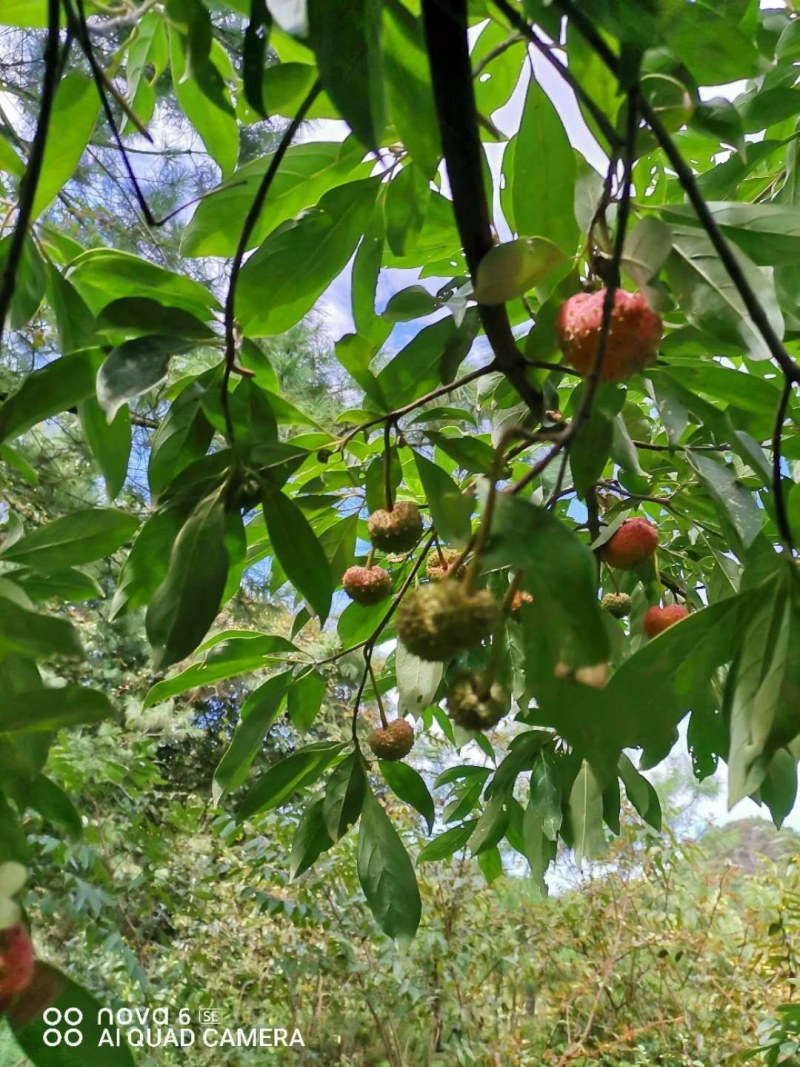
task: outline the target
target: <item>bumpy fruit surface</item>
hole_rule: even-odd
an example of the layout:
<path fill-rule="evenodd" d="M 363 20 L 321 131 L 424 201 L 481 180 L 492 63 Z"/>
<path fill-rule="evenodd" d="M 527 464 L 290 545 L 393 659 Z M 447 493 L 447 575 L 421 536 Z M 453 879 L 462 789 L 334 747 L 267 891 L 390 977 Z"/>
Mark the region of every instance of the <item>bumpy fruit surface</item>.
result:
<path fill-rule="evenodd" d="M 458 581 L 449 578 L 443 582 L 421 586 L 404 599 L 398 611 L 396 623 L 397 636 L 410 652 L 422 659 L 432 661 L 445 661 L 481 643 L 496 629 L 500 620 L 500 609 L 493 595 L 487 590 L 469 591 Z"/>
<path fill-rule="evenodd" d="M 488 693 L 484 692 L 484 679 L 482 674 L 470 671 L 463 671 L 456 674 L 449 682 L 446 701 L 448 713 L 453 722 L 466 729 L 485 731 L 496 725 L 510 710 L 510 698 L 508 693 L 499 683 L 490 685 Z"/>
<path fill-rule="evenodd" d="M 662 322 L 659 316 L 650 309 L 641 293 L 629 293 L 619 289 L 615 292 L 609 332 L 600 377 L 601 381 L 620 381 L 638 372 L 654 362 L 662 334 Z M 592 369 L 596 355 L 602 320 L 602 310 L 607 290 L 603 289 L 592 293 L 580 293 L 571 297 L 561 306 L 556 328 L 560 347 L 567 360 L 581 375 L 586 376 Z"/>
<path fill-rule="evenodd" d="M 648 637 L 653 638 L 665 630 L 688 616 L 688 609 L 682 605 L 673 604 L 665 606 L 653 606 L 645 613 L 643 621 L 643 630 Z"/>
<path fill-rule="evenodd" d="M 601 603 L 601 607 L 609 612 L 617 618 L 625 618 L 630 614 L 632 602 L 630 595 L 623 593 L 610 593 L 603 596 Z"/>
<path fill-rule="evenodd" d="M 379 758 L 384 760 L 395 761 L 402 759 L 410 752 L 414 744 L 415 737 L 413 729 L 409 723 L 402 719 L 395 719 L 385 728 L 379 728 L 372 731 L 368 738 L 368 742 L 374 754 Z"/>
<path fill-rule="evenodd" d="M 34 967 L 34 949 L 27 929 L 22 922 L 18 922 L 0 932 L 0 1003 L 11 998 L 27 987 L 33 977 Z"/>
<path fill-rule="evenodd" d="M 345 592 L 356 602 L 363 605 L 374 605 L 388 597 L 392 589 L 392 583 L 390 575 L 383 569 L 379 567 L 365 567 L 355 566 L 346 570 L 342 578 L 342 584 Z"/>
<path fill-rule="evenodd" d="M 642 564 L 654 554 L 658 544 L 658 530 L 644 518 L 635 517 L 626 520 L 608 541 L 600 549 L 601 558 L 610 566 L 620 569 L 632 569 Z"/>
<path fill-rule="evenodd" d="M 409 551 L 415 546 L 422 533 L 422 521 L 418 506 L 409 502 L 399 502 L 390 510 L 379 509 L 371 514 L 368 521 L 369 535 L 374 546 L 379 550 L 390 553 L 401 553 Z"/>
<path fill-rule="evenodd" d="M 467 569 L 462 563 L 453 571 L 454 564 L 462 555 L 461 551 L 450 549 L 442 549 L 441 553 L 435 552 L 428 556 L 426 563 L 426 575 L 432 581 L 441 581 L 448 577 L 461 578 Z"/>

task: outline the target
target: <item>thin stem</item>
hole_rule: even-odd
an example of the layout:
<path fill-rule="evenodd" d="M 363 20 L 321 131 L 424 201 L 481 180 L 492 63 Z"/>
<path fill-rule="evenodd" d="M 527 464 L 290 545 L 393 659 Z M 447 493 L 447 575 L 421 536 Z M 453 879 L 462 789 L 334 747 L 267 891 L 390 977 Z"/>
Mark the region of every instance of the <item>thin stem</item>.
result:
<path fill-rule="evenodd" d="M 342 438 L 337 447 L 336 451 L 342 451 L 355 436 L 387 421 L 393 422 L 425 405 L 431 401 L 448 394 L 478 379 L 498 370 L 497 365 L 493 362 L 485 366 L 472 371 L 460 378 L 432 390 L 416 400 L 409 403 L 386 414 L 382 414 L 359 425 L 350 431 Z"/>
<path fill-rule="evenodd" d="M 230 445 L 234 446 L 235 434 L 228 401 L 229 380 L 236 364 L 235 313 L 235 293 L 240 272 L 249 241 L 277 172 L 286 153 L 314 101 L 322 88 L 318 79 L 311 88 L 301 104 L 297 113 L 284 132 L 256 193 L 243 225 L 239 241 L 232 264 L 224 310 L 225 362 L 222 385 L 222 397 L 227 435 Z"/>
<path fill-rule="evenodd" d="M 372 664 L 371 655 L 367 662 L 367 669 L 373 689 L 380 716 L 382 726 L 385 730 L 388 725 L 385 709 L 380 693 L 377 680 Z"/>
<path fill-rule="evenodd" d="M 533 27 L 505 0 L 493 0 L 496 6 L 506 17 L 509 21 L 540 53 L 570 87 L 589 112 L 608 142 L 612 150 L 621 148 L 624 142 L 601 109 L 577 81 L 567 67 L 553 53 L 550 47 L 538 37 Z"/>
<path fill-rule="evenodd" d="M 393 493 L 391 479 L 391 437 L 392 421 L 386 421 L 384 428 L 384 503 L 386 511 L 392 511 L 394 506 L 393 499 Z"/>
<path fill-rule="evenodd" d="M 781 465 L 782 429 L 792 391 L 792 380 L 787 377 L 784 383 L 784 387 L 776 411 L 772 437 L 772 483 L 775 506 L 775 516 L 779 534 L 785 550 L 789 554 L 793 556 L 795 549 L 783 491 L 781 476 Z"/>
<path fill-rule="evenodd" d="M 48 32 L 44 54 L 45 66 L 39 115 L 26 171 L 21 183 L 17 222 L 11 238 L 0 285 L 0 347 L 6 318 L 15 292 L 17 276 L 28 228 L 31 221 L 33 206 L 42 168 L 54 98 L 59 78 L 60 0 L 48 0 Z"/>

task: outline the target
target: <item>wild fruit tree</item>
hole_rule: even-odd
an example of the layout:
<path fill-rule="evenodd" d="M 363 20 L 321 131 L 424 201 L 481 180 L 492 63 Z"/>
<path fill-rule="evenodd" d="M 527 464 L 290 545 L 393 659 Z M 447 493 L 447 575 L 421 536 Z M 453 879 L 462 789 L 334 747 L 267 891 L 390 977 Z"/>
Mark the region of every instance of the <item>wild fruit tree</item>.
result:
<path fill-rule="evenodd" d="M 44 63 L 36 126 L 27 137 L 4 118 L 0 154 L 6 214 L 0 313 L 7 335 L 44 313 L 56 324 L 59 357 L 35 366 L 0 407 L 3 461 L 23 466 L 17 439 L 41 422 L 74 407 L 111 501 L 31 530 L 10 513 L 0 551 L 0 863 L 36 865 L 23 831 L 27 809 L 59 813 L 68 827 L 81 819 L 44 770 L 55 731 L 99 721 L 113 712 L 104 694 L 80 685 L 46 685 L 37 664 L 82 655 L 76 628 L 37 601 L 81 602 L 97 595 L 83 568 L 125 545 L 126 555 L 108 610 L 111 619 L 142 609 L 158 680 L 146 699 L 151 706 L 195 687 L 269 668 L 271 676 L 250 694 L 214 778 L 215 797 L 243 819 L 287 804 L 302 812 L 288 864 L 297 877 L 347 833 L 358 834 L 358 878 L 380 928 L 398 940 L 414 937 L 421 915 L 413 862 L 380 799 L 386 788 L 425 816 L 433 800 L 414 764 L 414 736 L 438 727 L 458 750 L 474 739 L 481 758 L 449 767 L 437 785 L 454 789 L 456 814 L 415 859 L 425 863 L 469 848 L 489 879 L 502 869 L 501 848 L 522 854 L 540 885 L 560 840 L 579 857 L 597 855 L 619 819 L 620 787 L 644 820 L 660 825 L 658 798 L 646 776 L 685 734 L 698 779 L 727 763 L 730 804 L 750 795 L 780 823 L 795 803 L 800 732 L 800 594 L 796 558 L 800 492 L 796 487 L 800 221 L 797 149 L 800 19 L 752 0 L 551 0 L 241 0 L 102 5 L 82 0 L 9 0 L 0 13 L 4 25 L 43 29 Z M 159 227 L 128 153 L 152 125 L 157 89 L 170 92 L 222 175 L 194 206 L 182 238 L 183 272 L 112 247 L 85 247 L 59 230 L 57 200 L 97 130 L 118 146 L 145 223 Z M 261 342 L 293 328 L 338 279 L 347 279 L 352 326 L 332 349 L 354 399 L 331 434 L 284 397 Z M 357 651 L 364 665 L 351 716 L 336 736 L 304 745 L 256 776 L 250 769 L 282 712 L 310 724 L 325 694 L 324 664 Z M 216 361 L 175 381 L 149 448 L 150 515 L 142 524 L 115 504 L 126 476 L 138 403 L 169 374 L 174 356 L 213 351 Z M 291 635 L 214 628 L 247 569 L 266 560 L 296 606 Z M 34 1060 L 42 1003 L 87 995 L 41 965 L 7 1011 Z M 267 118 L 286 120 L 274 150 L 238 167 L 240 134 Z M 196 281 L 191 264 L 202 257 L 225 265 L 222 291 Z M 298 138 L 311 119 L 345 120 L 346 136 Z M 332 656 L 314 657 L 301 640 L 321 627 L 339 642 Z M 21 935 L 18 914 L 6 910 L 4 943 Z M 500 722 L 509 750 L 497 764 L 492 739 Z M 0 951 L 0 994 L 14 974 Z"/>

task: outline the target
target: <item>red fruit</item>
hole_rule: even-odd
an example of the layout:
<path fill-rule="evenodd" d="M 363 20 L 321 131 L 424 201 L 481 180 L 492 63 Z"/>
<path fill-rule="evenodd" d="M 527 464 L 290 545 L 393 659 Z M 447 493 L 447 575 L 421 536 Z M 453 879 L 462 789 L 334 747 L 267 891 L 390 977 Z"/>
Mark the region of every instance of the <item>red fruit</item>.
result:
<path fill-rule="evenodd" d="M 34 969 L 34 949 L 27 929 L 22 923 L 18 922 L 0 932 L 0 1003 L 13 997 L 27 987 L 32 978 Z"/>
<path fill-rule="evenodd" d="M 639 517 L 634 517 L 626 520 L 606 543 L 600 549 L 601 558 L 610 566 L 620 569 L 631 569 L 640 565 L 653 555 L 658 545 L 658 531 L 649 521 Z"/>
<path fill-rule="evenodd" d="M 672 604 L 665 606 L 653 606 L 645 614 L 643 621 L 643 630 L 648 637 L 653 638 L 671 626 L 687 617 L 689 613 L 686 607 L 676 604 Z"/>
<path fill-rule="evenodd" d="M 383 569 L 379 567 L 363 567 L 355 566 L 346 570 L 342 578 L 342 584 L 345 592 L 356 602 L 363 605 L 374 605 L 388 597 L 392 589 L 392 581 L 390 575 Z"/>
<path fill-rule="evenodd" d="M 637 373 L 654 362 L 662 334 L 662 322 L 660 317 L 650 309 L 642 293 L 631 293 L 618 289 L 615 293 L 610 326 L 600 376 L 601 381 L 619 381 Z M 602 323 L 602 311 L 606 289 L 590 293 L 579 293 L 569 298 L 561 307 L 556 327 L 560 347 L 568 362 L 583 376 L 588 375 L 593 367 Z"/>

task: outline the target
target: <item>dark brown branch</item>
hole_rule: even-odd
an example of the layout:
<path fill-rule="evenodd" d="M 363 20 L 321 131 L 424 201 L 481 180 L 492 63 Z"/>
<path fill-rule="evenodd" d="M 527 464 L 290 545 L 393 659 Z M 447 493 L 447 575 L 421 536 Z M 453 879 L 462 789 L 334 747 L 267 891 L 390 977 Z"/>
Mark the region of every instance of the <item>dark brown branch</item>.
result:
<path fill-rule="evenodd" d="M 301 104 L 296 115 L 284 132 L 256 193 L 243 225 L 238 245 L 233 260 L 224 310 L 225 352 L 225 363 L 222 387 L 222 396 L 228 440 L 233 447 L 235 436 L 228 401 L 228 389 L 230 377 L 236 365 L 235 312 L 235 295 L 238 278 L 251 235 L 256 225 L 267 196 L 283 159 L 297 132 L 321 89 L 321 85 L 318 79 L 311 88 Z"/>
<path fill-rule="evenodd" d="M 791 379 L 787 376 L 784 383 L 784 387 L 776 411 L 772 439 L 772 485 L 775 504 L 775 516 L 779 534 L 785 550 L 788 554 L 793 555 L 795 550 L 782 484 L 781 473 L 781 462 L 782 430 L 793 385 Z"/>
<path fill-rule="evenodd" d="M 470 273 L 474 282 L 480 261 L 493 245 L 490 215 L 484 186 L 482 156 L 467 33 L 467 0 L 422 0 L 422 14 L 435 103 L 456 222 Z M 513 336 L 505 305 L 478 305 L 482 325 L 494 353 L 497 367 L 508 379 L 534 414 L 539 415 L 542 407 L 541 393 L 528 381 L 526 364 Z"/>
<path fill-rule="evenodd" d="M 17 221 L 11 238 L 0 285 L 0 347 L 6 319 L 16 287 L 17 274 L 33 210 L 33 206 L 42 168 L 54 98 L 59 79 L 60 64 L 59 59 L 60 0 L 48 0 L 48 32 L 44 54 L 45 67 L 42 87 L 40 111 L 25 174 L 21 182 Z"/>
<path fill-rule="evenodd" d="M 533 27 L 505 0 L 492 0 L 508 20 L 539 52 L 545 59 L 559 74 L 586 108 L 603 134 L 612 150 L 617 150 L 623 146 L 623 140 L 606 116 L 591 97 L 576 80 L 566 65 L 559 60 L 548 45 L 538 37 Z"/>

